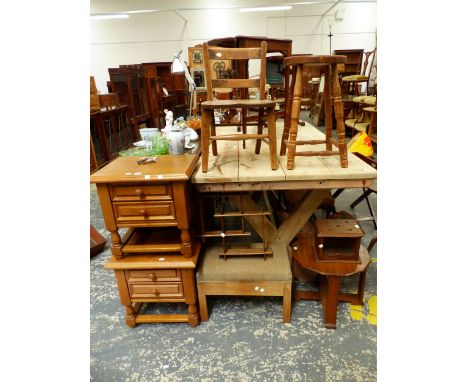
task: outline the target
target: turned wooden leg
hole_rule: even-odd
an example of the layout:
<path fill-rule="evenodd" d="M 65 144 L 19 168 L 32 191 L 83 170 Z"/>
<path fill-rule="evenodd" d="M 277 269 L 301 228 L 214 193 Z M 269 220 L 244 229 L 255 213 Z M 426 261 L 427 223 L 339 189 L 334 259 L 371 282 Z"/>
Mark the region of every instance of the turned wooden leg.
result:
<path fill-rule="evenodd" d="M 333 105 L 335 113 L 336 123 L 338 138 L 338 146 L 340 154 L 340 163 L 342 168 L 348 167 L 347 150 L 345 136 L 345 130 L 343 118 L 343 106 L 341 92 L 338 75 L 337 65 L 332 65 L 332 87 Z"/>
<path fill-rule="evenodd" d="M 216 126 L 215 121 L 214 110 L 210 110 L 210 119 L 211 123 L 210 128 L 210 132 L 211 136 L 215 136 L 216 134 Z M 217 156 L 217 141 L 215 140 L 213 141 L 212 142 L 212 152 L 214 156 Z"/>
<path fill-rule="evenodd" d="M 257 133 L 258 134 L 262 134 L 263 130 L 263 125 L 264 123 L 263 118 L 264 112 L 264 108 L 259 108 L 258 116 Z M 260 153 L 261 143 L 262 140 L 261 139 L 256 139 L 255 153 L 258 154 Z"/>
<path fill-rule="evenodd" d="M 181 229 L 181 251 L 183 256 L 186 257 L 191 257 L 192 255 L 191 241 L 191 237 L 190 233 L 188 229 Z"/>
<path fill-rule="evenodd" d="M 241 111 L 242 127 L 242 134 L 247 134 L 247 128 L 246 124 L 247 114 L 247 109 L 243 108 Z M 243 140 L 242 147 L 244 150 L 246 147 L 246 142 L 247 141 Z"/>
<path fill-rule="evenodd" d="M 276 140 L 276 117 L 274 107 L 271 107 L 267 109 L 268 137 L 270 153 L 270 157 L 271 165 L 272 170 L 276 170 L 278 167 L 277 153 Z"/>
<path fill-rule="evenodd" d="M 339 288 L 339 276 L 327 276 L 325 282 L 325 299 L 322 301 L 324 310 L 324 327 L 329 328 L 336 329 L 337 308 Z"/>
<path fill-rule="evenodd" d="M 189 304 L 188 307 L 188 320 L 189 324 L 193 327 L 197 326 L 199 322 L 199 319 L 198 308 L 196 304 Z"/>
<path fill-rule="evenodd" d="M 289 137 L 291 118 L 291 111 L 293 95 L 293 91 L 295 83 L 296 67 L 293 67 L 292 74 L 291 86 L 288 87 L 288 91 L 285 95 L 284 123 L 283 133 L 282 136 L 280 150 L 280 156 L 285 155 L 288 141 Z M 287 84 L 290 78 L 285 76 Z"/>
<path fill-rule="evenodd" d="M 202 172 L 207 172 L 208 168 L 209 146 L 209 139 L 211 128 L 211 116 L 209 110 L 202 110 L 201 133 L 201 145 L 202 167 Z"/>
<path fill-rule="evenodd" d="M 124 256 L 122 252 L 122 246 L 120 234 L 119 235 L 118 230 L 112 230 L 111 233 L 111 253 L 118 259 L 122 259 Z"/>
<path fill-rule="evenodd" d="M 332 114 L 331 89 L 330 66 L 327 66 L 325 70 L 324 83 L 324 102 L 325 126 L 326 146 L 326 150 L 332 150 L 332 144 L 330 140 L 332 137 Z"/>
<path fill-rule="evenodd" d="M 293 72 L 293 80 L 295 83 L 293 93 L 293 97 L 291 109 L 291 117 L 289 134 L 289 138 L 287 146 L 287 169 L 291 171 L 294 167 L 294 163 L 296 152 L 296 142 L 297 136 L 298 122 L 300 115 L 300 111 L 302 91 L 302 69 L 301 65 L 297 65 L 297 68 L 295 72 Z"/>
<path fill-rule="evenodd" d="M 129 305 L 125 305 L 126 313 L 126 319 L 125 321 L 128 326 L 133 328 L 134 327 L 137 325 L 135 321 L 136 317 L 136 314 L 134 310 L 132 305 L 131 304 Z"/>

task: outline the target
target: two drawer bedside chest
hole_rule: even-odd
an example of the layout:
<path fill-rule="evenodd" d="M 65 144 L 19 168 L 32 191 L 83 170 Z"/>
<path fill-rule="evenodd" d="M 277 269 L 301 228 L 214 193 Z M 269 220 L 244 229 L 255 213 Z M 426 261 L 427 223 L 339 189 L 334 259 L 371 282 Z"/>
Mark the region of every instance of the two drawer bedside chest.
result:
<path fill-rule="evenodd" d="M 121 301 L 126 308 L 126 323 L 132 327 L 139 323 L 160 322 L 187 322 L 194 326 L 198 324 L 197 296 L 194 273 L 201 248 L 200 242 L 195 240 L 193 219 L 190 178 L 200 155 L 194 154 L 158 156 L 155 163 L 137 164 L 138 157 L 119 157 L 92 175 L 91 182 L 96 184 L 106 229 L 111 232 L 111 257 L 105 268 L 114 270 Z M 188 314 L 166 315 L 144 315 L 139 313 L 142 303 L 161 303 L 164 302 L 182 302 L 188 304 Z M 122 237 L 118 229 L 128 228 Z"/>

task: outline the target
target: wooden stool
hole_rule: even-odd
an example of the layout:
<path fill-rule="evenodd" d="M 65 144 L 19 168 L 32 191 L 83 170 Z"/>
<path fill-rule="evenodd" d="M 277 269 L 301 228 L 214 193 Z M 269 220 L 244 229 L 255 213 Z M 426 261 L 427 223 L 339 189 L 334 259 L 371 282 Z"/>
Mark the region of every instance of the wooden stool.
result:
<path fill-rule="evenodd" d="M 360 263 L 352 263 L 344 261 L 319 261 L 315 253 L 313 233 L 304 236 L 294 244 L 292 252 L 292 265 L 297 261 L 302 267 L 318 274 L 318 282 L 320 291 L 296 291 L 294 294 L 294 300 L 318 300 L 322 302 L 324 325 L 327 329 L 336 329 L 337 307 L 338 302 L 349 302 L 354 305 L 363 305 L 364 289 L 367 269 L 370 262 L 370 257 L 367 249 L 362 244 L 359 250 Z M 340 293 L 340 278 L 352 275 L 359 274 L 358 293 Z"/>
<path fill-rule="evenodd" d="M 341 167 L 346 168 L 348 165 L 344 123 L 343 120 L 343 108 L 340 85 L 338 75 L 337 65 L 346 62 L 346 56 L 314 56 L 300 55 L 285 58 L 284 65 L 291 67 L 292 78 L 288 96 L 287 94 L 285 124 L 281 144 L 280 155 L 284 155 L 287 145 L 287 166 L 288 170 L 293 170 L 295 156 L 322 156 L 339 155 Z M 298 125 L 298 121 L 300 114 L 302 91 L 302 74 L 304 66 L 312 66 L 316 68 L 318 75 L 324 74 L 325 78 L 324 90 L 326 138 L 325 140 L 297 140 Z M 296 152 L 296 145 L 304 145 L 306 144 L 314 145 L 319 144 L 326 144 L 325 150 L 319 151 L 302 151 Z M 332 99 L 335 114 L 338 137 L 338 142 L 332 136 Z M 338 151 L 332 151 L 332 145 L 338 147 Z"/>
<path fill-rule="evenodd" d="M 208 313 L 206 295 L 271 296 L 283 296 L 283 323 L 291 322 L 291 304 L 292 274 L 290 268 L 290 264 L 287 252 L 274 253 L 272 257 L 267 257 L 265 261 L 263 257 L 247 257 L 231 258 L 226 261 L 218 255 L 223 252 L 222 246 L 212 246 L 206 250 L 197 274 L 197 286 L 201 320 L 208 321 Z"/>

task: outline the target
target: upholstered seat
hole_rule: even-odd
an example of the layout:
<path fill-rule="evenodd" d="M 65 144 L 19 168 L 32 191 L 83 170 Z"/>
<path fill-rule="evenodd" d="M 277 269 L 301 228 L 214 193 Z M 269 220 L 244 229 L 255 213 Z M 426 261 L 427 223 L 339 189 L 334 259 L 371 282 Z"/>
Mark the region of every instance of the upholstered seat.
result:
<path fill-rule="evenodd" d="M 269 296 L 283 296 L 283 322 L 290 322 L 291 314 L 292 274 L 288 253 L 284 250 L 274 251 L 273 256 L 261 257 L 233 257 L 226 260 L 218 255 L 223 253 L 222 247 L 210 246 L 205 250 L 197 275 L 197 285 L 201 320 L 208 321 L 208 309 L 206 296 L 211 295 Z"/>
<path fill-rule="evenodd" d="M 342 77 L 342 81 L 361 81 L 367 81 L 368 77 L 364 75 L 356 74 L 358 75 L 353 75 Z"/>

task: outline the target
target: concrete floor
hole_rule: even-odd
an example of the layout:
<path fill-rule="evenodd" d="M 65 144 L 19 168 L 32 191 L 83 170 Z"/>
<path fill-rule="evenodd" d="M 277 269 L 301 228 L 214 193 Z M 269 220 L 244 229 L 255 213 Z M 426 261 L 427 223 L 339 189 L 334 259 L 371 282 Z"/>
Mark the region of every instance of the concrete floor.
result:
<path fill-rule="evenodd" d="M 152 324 L 140 325 L 133 329 L 126 326 L 124 320 L 124 308 L 120 303 L 113 272 L 102 268 L 110 255 L 110 236 L 103 226 L 102 216 L 95 186 L 91 184 L 90 195 L 91 224 L 107 239 L 105 250 L 90 261 L 91 281 L 90 331 L 91 335 L 90 364 L 91 381 L 224 381 L 375 381 L 377 377 L 377 317 L 376 313 L 377 291 L 377 247 L 371 251 L 372 263 L 368 268 L 364 307 L 354 307 L 346 303 L 339 303 L 336 331 L 323 328 L 321 304 L 315 301 L 305 301 L 293 302 L 291 324 L 282 324 L 282 302 L 280 298 L 270 297 L 255 297 L 209 298 L 210 319 L 193 328 L 187 324 Z M 368 215 L 366 203 L 361 203 L 352 211 L 349 204 L 363 192 L 359 189 L 344 190 L 336 201 L 336 209 L 350 212 L 358 217 Z M 186 309 L 183 305 L 169 304 L 150 307 L 155 312 L 178 312 Z M 375 232 L 372 222 L 363 222 L 362 227 L 366 233 L 362 243 L 366 246 Z M 349 277 L 341 284 L 342 290 L 353 291 L 357 290 L 357 277 Z M 302 289 L 315 288 L 308 284 L 296 282 L 296 287 Z M 373 194 L 370 199 L 375 209 L 377 201 Z M 303 119 L 307 120 L 307 112 L 303 112 Z"/>

